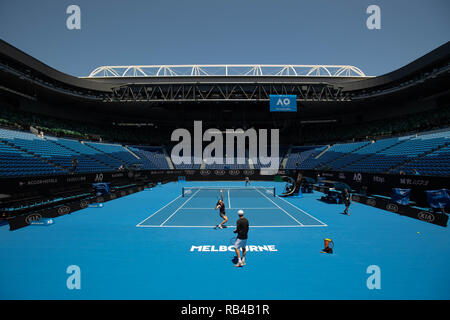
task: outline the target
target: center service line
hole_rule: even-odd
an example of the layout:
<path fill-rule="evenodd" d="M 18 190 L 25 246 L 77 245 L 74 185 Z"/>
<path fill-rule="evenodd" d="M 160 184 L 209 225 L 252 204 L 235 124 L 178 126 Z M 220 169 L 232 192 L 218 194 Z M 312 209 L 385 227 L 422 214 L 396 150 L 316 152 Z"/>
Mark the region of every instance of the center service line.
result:
<path fill-rule="evenodd" d="M 159 226 L 162 226 L 174 215 L 188 202 L 200 191 L 203 189 L 200 189 L 197 191 L 188 199 L 174 212 Z"/>
<path fill-rule="evenodd" d="M 277 206 L 278 208 L 284 212 L 290 217 L 302 226 L 304 226 L 303 224 L 298 221 L 298 220 L 293 217 L 286 211 L 279 206 L 273 201 L 261 192 L 259 191 L 260 190 L 254 189 L 262 195 L 267 199 Z"/>

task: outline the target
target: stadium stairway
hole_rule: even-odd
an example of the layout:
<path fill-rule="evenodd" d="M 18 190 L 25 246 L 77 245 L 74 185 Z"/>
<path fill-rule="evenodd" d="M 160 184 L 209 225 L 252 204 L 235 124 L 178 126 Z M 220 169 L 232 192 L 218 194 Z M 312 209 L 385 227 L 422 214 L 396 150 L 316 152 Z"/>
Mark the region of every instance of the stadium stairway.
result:
<path fill-rule="evenodd" d="M 132 151 L 140 157 L 143 169 L 170 169 L 170 165 L 164 152 L 164 150 L 162 147 L 134 146 L 129 145 L 126 147 Z M 172 165 L 174 163 L 170 162 Z"/>
<path fill-rule="evenodd" d="M 93 163 L 97 164 L 99 168 L 103 168 L 108 171 L 114 170 L 117 168 L 115 168 L 110 164 L 100 160 L 90 155 L 85 153 L 81 153 L 81 152 L 59 142 L 64 140 L 62 139 L 58 140 L 54 139 L 45 138 L 47 141 L 52 143 L 73 153 L 78 157 L 79 161 L 84 158 L 84 159 L 88 159 L 91 163 Z M 66 138 L 66 141 L 77 142 L 74 140 L 67 140 Z M 69 169 L 71 168 L 66 168 Z"/>
<path fill-rule="evenodd" d="M 287 162 L 291 154 L 292 149 L 292 145 L 291 147 L 290 145 L 286 153 L 281 162 L 280 167 L 281 169 L 285 169 L 286 167 Z"/>
<path fill-rule="evenodd" d="M 166 149 L 167 148 L 163 148 L 163 151 L 168 164 L 170 169 L 175 169 L 175 167 Z"/>
<path fill-rule="evenodd" d="M 286 163 L 286 169 L 313 169 L 314 165 L 314 162 L 318 155 L 323 153 L 326 148 L 327 150 L 329 146 L 318 146 L 302 151 L 295 151 L 293 146 L 292 150 L 291 148 L 291 153 L 289 158 Z M 299 166 L 296 166 L 297 162 Z"/>
<path fill-rule="evenodd" d="M 200 168 L 202 170 L 206 169 L 206 162 L 207 161 L 203 160 L 201 165 Z"/>
<path fill-rule="evenodd" d="M 354 149 L 347 153 L 344 153 L 328 162 L 324 165 L 319 165 L 315 167 L 315 169 L 326 170 L 337 170 L 341 167 L 340 163 L 345 161 L 346 158 L 351 157 L 358 151 L 371 144 L 372 143 L 369 142 L 365 143 L 361 143 L 361 145 L 355 149 Z M 335 164 L 338 163 L 338 165 Z"/>
<path fill-rule="evenodd" d="M 123 148 L 133 155 L 136 159 L 141 160 L 141 158 L 135 153 L 126 146 L 124 144 Z"/>
<path fill-rule="evenodd" d="M 131 164 L 129 163 L 123 159 L 121 159 L 115 156 L 110 153 L 107 153 L 100 149 L 96 147 L 91 143 L 85 143 L 83 140 L 81 143 L 90 148 L 105 155 L 113 160 L 114 160 L 122 165 L 127 166 L 128 166 Z M 135 156 L 137 155 L 133 154 L 134 157 L 137 157 Z M 138 157 L 136 158 L 140 160 L 140 158 Z"/>
<path fill-rule="evenodd" d="M 329 150 L 332 146 L 333 145 L 327 145 L 319 154 L 314 157 L 314 159 L 318 159 L 319 158 Z"/>
<path fill-rule="evenodd" d="M 328 147 L 325 152 L 322 152 L 312 160 L 310 160 L 310 166 L 312 166 L 312 169 L 324 170 L 328 170 L 332 169 L 332 165 L 330 166 L 334 161 L 346 155 L 350 154 L 356 150 L 358 150 L 370 143 L 367 141 L 363 142 L 359 142 L 345 143 L 335 144 Z"/>
<path fill-rule="evenodd" d="M 253 163 L 252 159 L 248 158 L 247 160 L 249 167 L 249 169 L 253 169 L 251 170 L 255 169 L 254 163 Z"/>

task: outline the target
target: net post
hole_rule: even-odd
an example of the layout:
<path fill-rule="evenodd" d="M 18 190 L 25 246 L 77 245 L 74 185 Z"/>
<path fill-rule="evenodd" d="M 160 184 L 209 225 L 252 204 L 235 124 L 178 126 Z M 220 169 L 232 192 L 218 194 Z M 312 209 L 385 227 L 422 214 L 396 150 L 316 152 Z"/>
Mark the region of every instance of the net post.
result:
<path fill-rule="evenodd" d="M 274 186 L 273 189 L 273 196 L 276 197 L 275 188 Z"/>
<path fill-rule="evenodd" d="M 184 197 L 185 189 L 186 188 L 182 187 L 182 197 Z"/>

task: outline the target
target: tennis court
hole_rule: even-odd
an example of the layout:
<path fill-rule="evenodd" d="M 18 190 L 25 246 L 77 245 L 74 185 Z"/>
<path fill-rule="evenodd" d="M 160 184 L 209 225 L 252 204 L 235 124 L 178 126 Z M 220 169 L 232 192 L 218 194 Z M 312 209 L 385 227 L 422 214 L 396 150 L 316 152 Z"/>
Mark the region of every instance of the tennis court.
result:
<path fill-rule="evenodd" d="M 305 211 L 280 197 L 276 196 L 275 187 L 228 187 L 182 187 L 182 194 L 165 205 L 160 209 L 138 224 L 137 227 L 195 227 L 212 228 L 217 225 L 219 215 L 217 210 L 214 210 L 217 200 L 220 199 L 220 189 L 223 193 L 223 200 L 226 205 L 228 215 L 236 216 L 237 210 L 244 210 L 246 217 L 252 221 L 252 227 L 266 228 L 277 227 L 324 227 L 327 225 Z"/>
<path fill-rule="evenodd" d="M 104 203 L 102 208 L 89 208 L 56 218 L 53 226 L 31 226 L 10 232 L 7 225 L 0 227 L 0 255 L 2 270 L 0 274 L 0 299 L 222 299 L 226 300 L 261 299 L 449 299 L 450 275 L 446 270 L 450 262 L 450 249 L 445 244 L 449 238 L 448 229 L 354 202 L 350 208 L 350 216 L 342 214 L 344 206 L 320 202 L 321 192 L 304 194 L 302 198 L 280 198 L 286 183 L 269 181 L 252 183 L 246 188 L 243 181 L 218 182 L 174 182 L 162 185 Z M 239 209 L 243 209 L 250 225 L 246 266 L 235 268 L 235 254 L 230 244 Z M 220 188 L 224 190 L 224 200 L 229 221 L 225 229 L 214 229 L 221 220 L 218 210 L 214 210 Z M 78 266 L 81 272 L 81 289 L 70 290 L 67 286 L 69 266 Z M 367 270 L 371 266 L 378 266 L 381 272 L 381 289 L 368 289 L 367 282 L 370 276 Z M 323 249 L 325 237 L 334 241 L 334 254 L 319 253 Z"/>

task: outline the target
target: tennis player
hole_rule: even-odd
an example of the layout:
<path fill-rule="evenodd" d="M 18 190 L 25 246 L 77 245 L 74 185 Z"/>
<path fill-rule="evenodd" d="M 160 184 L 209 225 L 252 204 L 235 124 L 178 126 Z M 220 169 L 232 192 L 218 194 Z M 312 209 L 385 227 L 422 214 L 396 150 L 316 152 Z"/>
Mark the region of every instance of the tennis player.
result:
<path fill-rule="evenodd" d="M 246 248 L 246 244 L 248 236 L 249 224 L 248 220 L 244 216 L 244 211 L 239 209 L 238 214 L 239 218 L 236 223 L 236 229 L 232 232 L 237 233 L 237 237 L 234 246 L 235 251 L 238 258 L 238 263 L 234 267 L 241 267 L 245 265 Z M 240 248 L 242 248 L 242 260 L 240 253 Z"/>
<path fill-rule="evenodd" d="M 217 203 L 215 208 L 216 210 L 219 209 L 219 212 L 220 216 L 223 220 L 217 227 L 221 229 L 223 228 L 223 224 L 225 224 L 228 220 L 225 210 L 225 204 L 223 200 L 223 195 L 222 188 L 220 191 L 221 199 L 219 199 Z"/>
<path fill-rule="evenodd" d="M 246 186 L 250 185 L 250 181 L 248 176 L 246 176 L 245 179 L 245 186 Z"/>
<path fill-rule="evenodd" d="M 349 207 L 352 202 L 352 198 L 351 195 L 347 189 L 345 189 L 344 192 L 344 202 L 346 209 L 345 207 L 344 213 L 348 215 L 350 215 L 349 212 Z"/>

